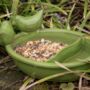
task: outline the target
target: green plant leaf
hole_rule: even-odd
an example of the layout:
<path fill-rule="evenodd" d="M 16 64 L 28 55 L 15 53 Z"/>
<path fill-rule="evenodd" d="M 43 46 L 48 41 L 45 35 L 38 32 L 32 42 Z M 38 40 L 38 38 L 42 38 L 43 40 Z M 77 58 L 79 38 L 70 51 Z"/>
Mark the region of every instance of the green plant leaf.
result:
<path fill-rule="evenodd" d="M 74 86 L 75 87 L 73 83 L 67 83 L 69 84 L 64 83 L 60 85 L 60 88 L 63 90 L 74 90 Z"/>

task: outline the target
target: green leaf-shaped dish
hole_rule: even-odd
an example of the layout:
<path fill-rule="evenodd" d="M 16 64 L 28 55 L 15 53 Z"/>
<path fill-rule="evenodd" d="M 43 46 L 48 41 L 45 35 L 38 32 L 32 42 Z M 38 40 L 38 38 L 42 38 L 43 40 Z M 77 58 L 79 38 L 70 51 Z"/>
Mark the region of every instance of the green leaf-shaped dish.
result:
<path fill-rule="evenodd" d="M 7 51 L 11 56 L 14 60 L 16 64 L 22 71 L 31 76 L 37 78 L 41 78 L 58 73 L 66 72 L 66 70 L 62 68 L 61 68 L 54 63 L 54 61 L 59 60 L 57 61 L 61 63 L 65 66 L 71 69 L 72 70 L 77 70 L 81 72 L 89 72 L 90 65 L 82 60 L 83 59 L 87 58 L 88 56 L 89 58 L 90 53 L 89 48 L 90 50 L 90 40 L 87 40 L 85 39 L 83 34 L 72 31 L 68 31 L 55 29 L 56 30 L 49 29 L 51 30 L 46 29 L 42 31 L 35 32 L 31 34 L 24 35 L 20 37 L 12 43 L 8 45 L 6 45 L 6 49 Z M 63 42 L 68 44 L 69 45 L 65 48 L 51 59 L 46 62 L 37 62 L 32 60 L 28 58 L 26 58 L 22 56 L 15 52 L 14 48 L 18 45 L 19 45 L 28 41 L 31 40 L 41 39 L 42 38 L 43 38 L 51 40 L 57 42 Z M 77 76 L 73 74 L 67 74 L 69 75 L 65 75 L 61 77 L 53 79 L 53 80 L 64 81 L 73 81 L 77 79 Z"/>

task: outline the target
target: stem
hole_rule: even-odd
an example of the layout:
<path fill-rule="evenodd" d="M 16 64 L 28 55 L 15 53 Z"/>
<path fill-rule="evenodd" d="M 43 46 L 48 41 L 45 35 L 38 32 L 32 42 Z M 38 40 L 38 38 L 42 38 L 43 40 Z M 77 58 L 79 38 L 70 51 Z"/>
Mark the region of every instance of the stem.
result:
<path fill-rule="evenodd" d="M 25 87 L 30 83 L 34 81 L 34 78 L 33 80 L 30 76 L 30 78 L 28 78 L 20 88 L 19 90 L 25 90 Z"/>
<path fill-rule="evenodd" d="M 67 15 L 67 12 L 61 8 L 56 5 L 55 5 L 48 3 L 41 3 L 41 5 L 46 5 L 48 7 L 52 7 L 63 13 L 65 15 Z"/>
<path fill-rule="evenodd" d="M 23 90 L 26 90 L 32 87 L 33 86 L 34 86 L 48 80 L 61 76 L 72 73 L 70 72 L 66 72 L 62 73 L 59 73 L 52 75 L 46 77 L 39 80 L 35 82 L 30 85 L 29 85 Z"/>
<path fill-rule="evenodd" d="M 52 75 L 48 76 L 37 81 L 29 85 L 25 88 L 23 89 L 26 90 L 36 85 L 44 82 L 51 79 L 65 75 L 70 74 L 72 73 L 78 75 L 76 76 L 81 76 L 83 74 L 76 71 L 74 71 L 70 72 L 59 73 Z M 82 77 L 88 80 L 90 80 L 90 78 L 87 76 L 83 75 Z"/>

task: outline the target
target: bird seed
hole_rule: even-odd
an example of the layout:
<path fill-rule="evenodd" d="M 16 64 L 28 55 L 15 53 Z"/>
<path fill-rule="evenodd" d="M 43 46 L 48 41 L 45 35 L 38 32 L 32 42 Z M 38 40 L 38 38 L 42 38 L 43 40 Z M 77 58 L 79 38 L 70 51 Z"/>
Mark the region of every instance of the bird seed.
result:
<path fill-rule="evenodd" d="M 16 52 L 23 56 L 27 58 L 29 58 L 35 61 L 42 62 L 49 61 L 47 60 L 53 57 L 53 56 L 59 52 L 64 48 L 67 47 L 67 44 L 65 44 L 61 42 L 62 43 L 58 42 L 54 42 L 49 40 L 46 40 L 43 38 L 39 40 L 29 41 L 22 45 L 16 47 L 15 50 Z"/>

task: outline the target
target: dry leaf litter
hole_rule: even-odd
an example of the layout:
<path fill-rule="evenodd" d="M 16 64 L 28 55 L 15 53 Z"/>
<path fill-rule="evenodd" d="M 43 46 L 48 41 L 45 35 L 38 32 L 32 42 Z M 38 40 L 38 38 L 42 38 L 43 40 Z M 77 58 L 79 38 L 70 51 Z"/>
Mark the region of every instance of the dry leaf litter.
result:
<path fill-rule="evenodd" d="M 51 40 L 46 40 L 43 38 L 39 40 L 29 41 L 24 44 L 19 46 L 15 48 L 15 51 L 21 55 L 27 58 L 32 58 L 30 59 L 40 62 L 44 61 L 42 62 L 46 61 L 52 57 L 60 51 L 67 46 L 67 44 L 55 42 L 49 41 Z"/>

